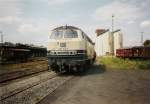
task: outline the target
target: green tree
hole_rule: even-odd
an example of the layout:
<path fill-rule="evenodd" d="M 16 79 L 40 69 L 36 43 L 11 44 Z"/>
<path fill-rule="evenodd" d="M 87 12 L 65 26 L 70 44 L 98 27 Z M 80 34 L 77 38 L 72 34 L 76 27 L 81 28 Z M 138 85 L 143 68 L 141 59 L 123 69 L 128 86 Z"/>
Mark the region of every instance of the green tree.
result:
<path fill-rule="evenodd" d="M 145 46 L 150 46 L 150 40 L 145 40 L 143 44 Z"/>

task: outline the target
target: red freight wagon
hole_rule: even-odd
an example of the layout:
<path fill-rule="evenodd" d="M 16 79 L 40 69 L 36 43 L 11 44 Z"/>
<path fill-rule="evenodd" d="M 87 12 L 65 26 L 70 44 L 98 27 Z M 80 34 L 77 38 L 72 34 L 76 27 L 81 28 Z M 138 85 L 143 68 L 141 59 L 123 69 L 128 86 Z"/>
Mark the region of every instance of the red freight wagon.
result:
<path fill-rule="evenodd" d="M 138 47 L 134 47 L 132 48 L 133 54 L 133 56 L 131 57 L 136 58 L 142 58 L 142 56 L 143 48 L 145 47 L 141 46 L 136 46 Z"/>
<path fill-rule="evenodd" d="M 126 48 L 118 49 L 116 51 L 116 55 L 117 57 L 128 58 L 137 58 L 150 59 L 150 46 L 145 47 L 147 46 L 137 46 L 135 47 Z"/>
<path fill-rule="evenodd" d="M 116 56 L 118 57 L 129 58 L 133 56 L 132 48 L 124 48 L 120 49 L 117 49 L 116 52 Z"/>
<path fill-rule="evenodd" d="M 150 46 L 146 46 L 148 47 L 144 47 L 143 50 L 142 55 L 141 55 L 143 58 L 150 59 Z"/>

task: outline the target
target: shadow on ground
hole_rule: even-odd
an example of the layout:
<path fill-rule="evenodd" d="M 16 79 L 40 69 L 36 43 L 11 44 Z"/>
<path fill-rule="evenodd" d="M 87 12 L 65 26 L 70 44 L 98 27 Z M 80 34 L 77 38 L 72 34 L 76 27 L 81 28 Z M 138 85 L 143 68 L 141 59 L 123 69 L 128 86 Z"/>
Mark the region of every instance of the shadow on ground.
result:
<path fill-rule="evenodd" d="M 101 74 L 105 72 L 106 70 L 105 66 L 96 64 L 95 64 L 89 68 L 85 74 L 86 75 L 90 75 Z"/>
<path fill-rule="evenodd" d="M 69 75 L 78 76 L 83 76 L 90 75 L 101 74 L 105 72 L 106 70 L 105 66 L 96 64 L 95 64 L 91 66 L 87 66 L 85 71 L 83 72 L 71 72 L 67 73 L 59 74 L 59 76 L 71 76 Z"/>

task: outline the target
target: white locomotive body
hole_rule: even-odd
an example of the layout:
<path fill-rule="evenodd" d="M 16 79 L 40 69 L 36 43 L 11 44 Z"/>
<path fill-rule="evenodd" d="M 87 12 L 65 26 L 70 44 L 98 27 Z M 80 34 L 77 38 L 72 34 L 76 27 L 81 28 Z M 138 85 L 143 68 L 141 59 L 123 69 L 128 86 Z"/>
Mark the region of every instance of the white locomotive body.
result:
<path fill-rule="evenodd" d="M 83 66 L 87 65 L 85 64 L 90 64 L 94 61 L 96 56 L 95 53 L 94 48 L 94 44 L 91 40 L 81 29 L 71 26 L 62 26 L 57 28 L 56 28 L 52 30 L 49 39 L 49 43 L 47 48 L 48 52 L 47 55 L 48 59 L 48 63 L 49 69 L 53 69 L 52 70 L 57 72 L 72 71 L 82 71 L 84 70 Z"/>

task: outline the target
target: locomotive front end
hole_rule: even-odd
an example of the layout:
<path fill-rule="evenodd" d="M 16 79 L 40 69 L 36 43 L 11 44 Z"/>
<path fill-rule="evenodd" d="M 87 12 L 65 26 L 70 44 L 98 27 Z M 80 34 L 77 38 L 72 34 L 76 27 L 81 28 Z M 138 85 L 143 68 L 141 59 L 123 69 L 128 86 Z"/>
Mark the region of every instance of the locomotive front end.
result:
<path fill-rule="evenodd" d="M 61 72 L 72 71 L 72 70 L 77 71 L 81 65 L 83 65 L 85 61 L 87 58 L 86 50 L 86 46 L 85 41 L 83 41 L 80 29 L 73 27 L 67 27 L 69 26 L 65 27 L 60 27 L 53 30 L 52 30 L 49 41 L 48 48 L 48 53 L 47 53 L 49 69 L 50 69 L 57 72 Z"/>

